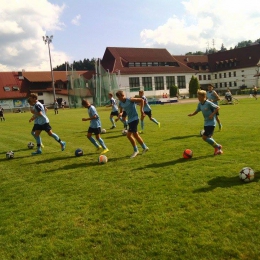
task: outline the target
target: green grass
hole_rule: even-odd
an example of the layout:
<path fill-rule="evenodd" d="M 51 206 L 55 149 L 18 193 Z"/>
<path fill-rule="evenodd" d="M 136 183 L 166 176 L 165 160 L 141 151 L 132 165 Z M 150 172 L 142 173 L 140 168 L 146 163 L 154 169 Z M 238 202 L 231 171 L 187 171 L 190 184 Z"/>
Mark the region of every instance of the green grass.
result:
<path fill-rule="evenodd" d="M 150 149 L 144 156 L 140 155 L 133 159 L 128 159 L 133 151 L 129 141 L 121 133 L 123 124 L 119 121 L 115 130 L 109 130 L 111 124 L 109 120 L 110 109 L 98 108 L 103 126 L 108 132 L 102 136 L 110 151 L 107 155 L 109 162 L 100 166 L 97 162 L 98 155 L 93 145 L 85 137 L 90 122 L 82 122 L 81 118 L 86 116 L 86 109 L 60 110 L 59 115 L 55 116 L 53 111 L 49 109 L 48 114 L 53 131 L 67 142 L 66 150 L 61 153 L 59 144 L 43 132 L 42 137 L 45 147 L 41 156 L 31 156 L 26 144 L 30 141 L 35 142 L 30 134 L 32 124 L 27 123 L 31 113 L 16 114 L 6 113 L 6 122 L 0 122 L 1 131 L 0 152 L 0 259 L 116 259 L 121 260 L 138 259 L 175 259 L 192 260 L 241 259 L 246 260 L 259 259 L 260 243 L 260 233 L 259 144 L 260 106 L 259 102 L 249 98 L 240 100 L 238 105 L 221 106 L 220 115 L 223 126 L 223 132 L 215 131 L 214 139 L 223 145 L 224 155 L 213 157 L 214 149 L 200 139 L 199 133 L 203 126 L 203 119 L 201 113 L 193 117 L 186 116 L 195 110 L 197 103 L 152 106 L 153 115 L 161 124 L 161 130 L 146 117 L 143 138 Z M 241 183 L 238 177 L 240 169 L 248 165 L 255 170 L 256 176 L 253 182 L 246 184 Z M 185 148 L 193 149 L 194 157 L 188 161 L 181 157 Z M 15 151 L 15 158 L 10 160 L 5 158 L 5 153 L 9 150 Z M 74 151 L 78 148 L 83 148 L 84 156 L 75 158 Z"/>

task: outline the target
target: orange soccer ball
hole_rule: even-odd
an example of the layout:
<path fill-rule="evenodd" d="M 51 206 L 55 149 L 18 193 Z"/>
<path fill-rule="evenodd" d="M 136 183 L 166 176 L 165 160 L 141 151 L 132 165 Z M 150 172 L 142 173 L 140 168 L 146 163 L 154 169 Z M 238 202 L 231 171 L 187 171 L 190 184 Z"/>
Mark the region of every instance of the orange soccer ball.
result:
<path fill-rule="evenodd" d="M 183 153 L 183 158 L 188 159 L 192 158 L 193 154 L 192 150 L 188 149 L 185 149 Z"/>

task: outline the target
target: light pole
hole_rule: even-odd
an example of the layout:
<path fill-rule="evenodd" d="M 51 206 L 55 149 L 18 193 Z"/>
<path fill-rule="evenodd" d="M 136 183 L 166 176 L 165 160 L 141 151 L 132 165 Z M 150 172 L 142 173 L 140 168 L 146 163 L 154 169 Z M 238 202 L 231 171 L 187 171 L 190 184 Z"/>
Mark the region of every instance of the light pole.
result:
<path fill-rule="evenodd" d="M 50 49 L 50 43 L 52 42 L 53 36 L 52 34 L 49 38 L 49 36 L 43 36 L 43 42 L 44 40 L 45 44 L 48 44 L 49 55 L 50 65 L 51 70 L 52 84 L 53 91 L 54 103 L 56 100 L 55 87 L 54 80 L 54 76 L 53 74 L 52 63 Z"/>

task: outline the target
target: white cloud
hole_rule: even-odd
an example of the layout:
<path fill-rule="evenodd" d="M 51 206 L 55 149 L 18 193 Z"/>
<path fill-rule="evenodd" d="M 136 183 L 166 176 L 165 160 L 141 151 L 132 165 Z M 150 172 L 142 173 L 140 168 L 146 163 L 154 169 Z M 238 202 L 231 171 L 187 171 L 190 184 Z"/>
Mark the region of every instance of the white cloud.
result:
<path fill-rule="evenodd" d="M 71 23 L 75 25 L 79 26 L 80 24 L 81 15 L 77 15 L 76 17 L 72 19 Z"/>
<path fill-rule="evenodd" d="M 24 69 L 28 71 L 31 70 L 50 70 L 48 49 L 42 40 L 42 36 L 51 34 L 57 30 L 62 30 L 64 26 L 59 19 L 65 7 L 65 5 L 58 6 L 50 3 L 46 0 L 25 0 L 21 1 L 17 0 L 0 0 L 1 9 L 0 12 L 0 50 L 1 54 L 0 65 L 0 69 L 3 71 L 19 70 Z M 65 61 L 70 59 L 65 53 L 56 51 L 52 44 L 50 44 L 53 64 L 53 67 L 61 64 Z"/>
<path fill-rule="evenodd" d="M 145 45 L 149 47 L 157 47 L 166 48 L 173 54 L 185 54 L 186 52 L 205 51 L 208 45 L 212 49 L 214 40 L 214 47 L 219 50 L 222 44 L 228 49 L 235 46 L 239 42 L 246 40 L 251 40 L 253 41 L 259 38 L 260 18 L 259 0 L 248 0 L 246 4 L 243 2 L 235 0 L 191 0 L 182 2 L 185 8 L 185 13 L 181 18 L 175 15 L 167 20 L 167 22 L 154 30 L 148 29 L 144 29 L 140 34 L 142 40 Z"/>

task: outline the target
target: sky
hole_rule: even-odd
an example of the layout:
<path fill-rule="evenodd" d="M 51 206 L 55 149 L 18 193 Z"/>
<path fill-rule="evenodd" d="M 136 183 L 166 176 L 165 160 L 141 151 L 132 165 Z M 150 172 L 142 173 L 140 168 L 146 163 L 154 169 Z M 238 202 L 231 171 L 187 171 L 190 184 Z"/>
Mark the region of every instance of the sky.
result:
<path fill-rule="evenodd" d="M 0 71 L 50 71 L 50 64 L 48 44 L 43 41 L 43 36 L 53 36 L 52 42 L 49 44 L 53 68 L 66 62 L 70 63 L 84 59 L 103 58 L 106 47 L 160 48 L 165 48 L 173 55 L 184 55 L 188 52 L 205 51 L 210 48 L 220 49 L 222 44 L 228 49 L 232 48 L 240 42 L 249 40 L 254 41 L 260 38 L 260 0 L 254 0 L 241 1 L 235 0 L 109 0 L 0 0 Z"/>

